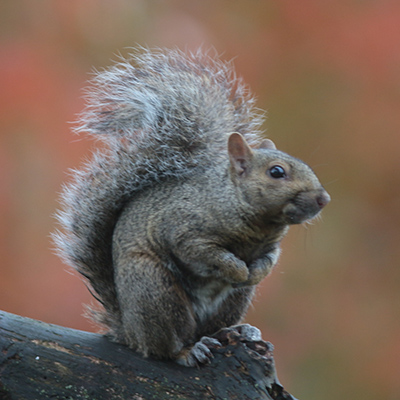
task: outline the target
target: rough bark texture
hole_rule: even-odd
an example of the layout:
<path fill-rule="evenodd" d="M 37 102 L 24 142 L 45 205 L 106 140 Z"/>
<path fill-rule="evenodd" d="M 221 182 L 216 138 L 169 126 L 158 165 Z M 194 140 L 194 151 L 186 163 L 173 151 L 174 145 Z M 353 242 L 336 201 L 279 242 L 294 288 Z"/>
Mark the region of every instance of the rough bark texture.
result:
<path fill-rule="evenodd" d="M 92 400 L 119 399 L 145 400 L 150 399 L 238 399 L 242 400 L 251 399 L 296 400 L 285 391 L 277 381 L 272 353 L 273 346 L 265 341 L 245 342 L 237 331 L 230 329 L 221 330 L 216 336 L 222 344 L 221 348 L 213 350 L 214 358 L 211 364 L 197 368 L 182 367 L 172 362 L 147 359 L 125 347 L 111 342 L 101 335 L 71 329 L 49 324 L 0 311 L 0 400 L 45 399 L 88 399 Z"/>

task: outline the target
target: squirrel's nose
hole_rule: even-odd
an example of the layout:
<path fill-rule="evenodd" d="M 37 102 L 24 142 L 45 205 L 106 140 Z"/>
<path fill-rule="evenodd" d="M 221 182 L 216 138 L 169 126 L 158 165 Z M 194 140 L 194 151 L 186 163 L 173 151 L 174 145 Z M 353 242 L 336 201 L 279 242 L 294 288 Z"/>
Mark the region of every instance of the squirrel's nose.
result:
<path fill-rule="evenodd" d="M 329 194 L 325 191 L 322 192 L 322 193 L 317 196 L 316 201 L 318 205 L 321 209 L 327 205 L 330 201 L 331 198 L 330 198 Z"/>

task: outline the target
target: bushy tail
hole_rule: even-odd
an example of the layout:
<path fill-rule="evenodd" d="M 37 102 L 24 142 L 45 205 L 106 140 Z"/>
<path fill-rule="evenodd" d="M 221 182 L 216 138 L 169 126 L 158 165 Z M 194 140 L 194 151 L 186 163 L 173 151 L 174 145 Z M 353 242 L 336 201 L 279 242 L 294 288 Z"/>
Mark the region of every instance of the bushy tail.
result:
<path fill-rule="evenodd" d="M 108 69 L 97 74 L 87 92 L 87 105 L 79 121 L 78 132 L 86 132 L 102 140 L 105 144 L 82 169 L 74 172 L 72 182 L 65 186 L 62 195 L 63 210 L 58 213 L 58 219 L 62 226 L 62 232 L 56 232 L 54 238 L 59 254 L 89 281 L 93 295 L 102 303 L 105 311 L 96 314 L 96 320 L 108 327 L 110 334 L 118 340 L 121 325 L 119 308 L 114 283 L 111 248 L 113 230 L 119 214 L 125 203 L 138 191 L 172 177 L 187 176 L 226 156 L 226 143 L 228 135 L 233 132 L 240 132 L 250 143 L 259 141 L 262 116 L 254 107 L 254 100 L 240 80 L 236 78 L 230 64 L 216 60 L 201 52 L 187 55 L 177 50 L 168 51 L 140 49 L 138 53 Z"/>

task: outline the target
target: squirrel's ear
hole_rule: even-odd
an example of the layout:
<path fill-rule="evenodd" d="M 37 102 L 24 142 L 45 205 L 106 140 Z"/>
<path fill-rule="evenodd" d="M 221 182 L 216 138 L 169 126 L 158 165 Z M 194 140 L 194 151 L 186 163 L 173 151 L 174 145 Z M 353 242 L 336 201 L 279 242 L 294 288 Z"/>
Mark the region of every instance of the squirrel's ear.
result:
<path fill-rule="evenodd" d="M 259 146 L 260 149 L 265 149 L 276 150 L 276 147 L 273 141 L 269 139 L 264 139 Z"/>
<path fill-rule="evenodd" d="M 242 175 L 248 173 L 251 167 L 251 163 L 253 156 L 253 152 L 241 134 L 237 133 L 232 133 L 228 140 L 228 152 L 231 164 L 234 169 L 238 175 Z"/>

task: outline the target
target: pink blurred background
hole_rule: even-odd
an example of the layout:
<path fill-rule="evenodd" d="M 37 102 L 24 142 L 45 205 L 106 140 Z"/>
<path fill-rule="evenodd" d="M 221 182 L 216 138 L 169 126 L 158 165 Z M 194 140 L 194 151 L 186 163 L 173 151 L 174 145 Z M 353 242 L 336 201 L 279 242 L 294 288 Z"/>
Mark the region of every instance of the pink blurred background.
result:
<path fill-rule="evenodd" d="M 261 328 L 265 339 L 273 342 L 281 382 L 298 398 L 312 400 L 363 399 L 400 400 L 400 2 L 385 0 L 326 2 L 316 0 L 290 1 L 167 1 L 126 0 L 12 1 L 0 2 L 0 309 L 52 323 L 85 330 L 96 330 L 82 315 L 82 304 L 92 300 L 83 283 L 53 254 L 49 234 L 57 227 L 53 217 L 61 184 L 68 179 L 67 169 L 78 167 L 95 144 L 70 132 L 70 124 L 83 106 L 82 91 L 93 69 L 108 66 L 118 53 L 126 55 L 134 45 L 176 47 L 189 49 L 214 47 L 226 60 L 234 59 L 236 69 L 257 95 L 259 108 L 268 110 L 267 135 L 274 140 L 279 148 L 302 159 L 312 166 L 332 197 L 332 202 L 313 226 L 292 228 L 283 245 L 283 257 L 273 274 L 261 284 L 247 321 Z"/>

